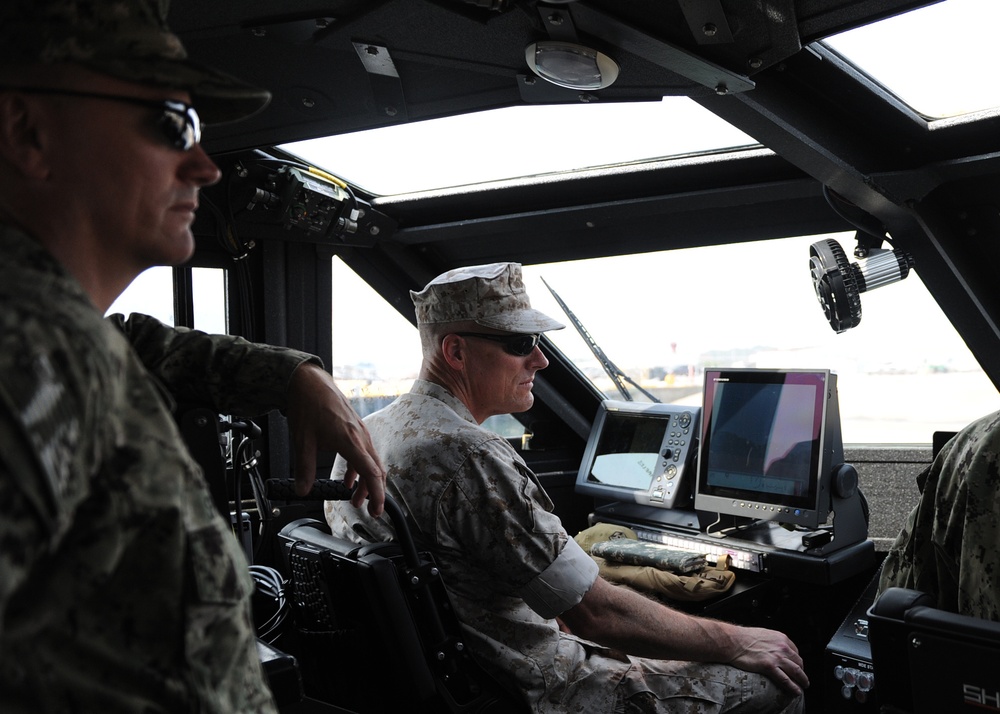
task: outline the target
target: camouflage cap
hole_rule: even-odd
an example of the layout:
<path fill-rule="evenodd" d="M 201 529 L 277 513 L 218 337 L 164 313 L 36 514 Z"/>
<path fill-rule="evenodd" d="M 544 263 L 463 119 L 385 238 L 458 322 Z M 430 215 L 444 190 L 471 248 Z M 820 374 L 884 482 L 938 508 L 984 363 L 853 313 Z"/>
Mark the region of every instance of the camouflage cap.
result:
<path fill-rule="evenodd" d="M 0 5 L 0 64 L 50 64 L 69 62 L 122 79 L 190 91 L 197 112 L 206 123 L 222 123 L 245 118 L 263 109 L 270 100 L 270 92 L 252 86 L 224 73 L 190 61 L 179 38 L 165 24 L 169 0 L 4 0 Z"/>
<path fill-rule="evenodd" d="M 532 308 L 522 280 L 521 267 L 519 263 L 494 263 L 450 270 L 433 279 L 419 292 L 410 292 L 415 306 L 418 325 L 425 324 L 470 321 L 489 328 L 518 333 L 537 333 L 564 328 L 563 324 Z"/>

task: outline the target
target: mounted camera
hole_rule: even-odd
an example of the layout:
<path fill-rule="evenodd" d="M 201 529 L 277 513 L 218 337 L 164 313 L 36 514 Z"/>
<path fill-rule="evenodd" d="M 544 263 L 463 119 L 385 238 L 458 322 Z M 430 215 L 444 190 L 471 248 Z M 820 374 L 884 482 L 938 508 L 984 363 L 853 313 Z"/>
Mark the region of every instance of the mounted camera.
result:
<path fill-rule="evenodd" d="M 907 277 L 914 263 L 912 257 L 905 251 L 863 247 L 861 235 L 859 231 L 859 247 L 854 254 L 868 256 L 862 261 L 850 263 L 839 243 L 832 239 L 816 242 L 810 246 L 810 269 L 816 295 L 830 325 L 836 332 L 841 333 L 860 324 L 862 312 L 860 294 L 873 289 L 899 281 Z"/>

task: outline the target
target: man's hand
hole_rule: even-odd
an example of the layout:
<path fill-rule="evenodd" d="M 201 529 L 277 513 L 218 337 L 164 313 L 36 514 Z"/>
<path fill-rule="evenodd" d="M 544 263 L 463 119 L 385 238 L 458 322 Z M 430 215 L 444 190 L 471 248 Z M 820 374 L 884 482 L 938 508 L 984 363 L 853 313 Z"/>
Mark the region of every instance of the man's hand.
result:
<path fill-rule="evenodd" d="M 667 607 L 654 599 L 627 588 L 614 586 L 599 576 L 580 602 L 560 615 L 560 620 L 577 636 L 642 657 L 728 664 L 746 671 L 762 674 L 790 693 L 800 696 L 809 683 L 802 660 L 794 643 L 784 633 L 761 628 L 742 627 L 718 620 L 693 616 Z"/>
<path fill-rule="evenodd" d="M 729 663 L 743 670 L 763 674 L 787 691 L 800 695 L 809 685 L 809 681 L 804 669 L 804 663 L 795 646 L 785 635 L 779 632 L 761 628 L 738 628 L 741 648 Z"/>
<path fill-rule="evenodd" d="M 377 518 L 383 511 L 386 476 L 367 429 L 346 398 L 334 383 L 330 375 L 317 365 L 303 362 L 293 373 L 289 390 L 286 412 L 295 458 L 296 493 L 301 496 L 308 494 L 315 480 L 317 450 L 337 452 L 346 460 L 348 467 L 344 477 L 345 484 L 350 486 L 359 481 L 351 502 L 356 507 L 360 507 L 368 497 L 368 513 Z"/>

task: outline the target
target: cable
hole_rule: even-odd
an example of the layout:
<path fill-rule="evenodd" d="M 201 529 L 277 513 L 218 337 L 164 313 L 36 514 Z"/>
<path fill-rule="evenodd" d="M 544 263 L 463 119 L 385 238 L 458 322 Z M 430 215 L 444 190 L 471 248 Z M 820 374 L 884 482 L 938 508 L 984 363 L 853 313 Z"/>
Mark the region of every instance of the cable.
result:
<path fill-rule="evenodd" d="M 892 246 L 892 241 L 883 225 L 878 219 L 857 206 L 825 184 L 822 188 L 823 195 L 830 207 L 841 217 L 848 221 L 859 231 L 877 240 L 884 240 Z"/>
<path fill-rule="evenodd" d="M 290 604 L 285 594 L 290 582 L 286 579 L 276 570 L 266 566 L 252 565 L 248 567 L 256 587 L 256 593 L 274 604 L 274 612 L 268 619 L 257 625 L 257 636 L 269 644 L 274 644 L 284 632 L 284 627 L 290 615 Z"/>

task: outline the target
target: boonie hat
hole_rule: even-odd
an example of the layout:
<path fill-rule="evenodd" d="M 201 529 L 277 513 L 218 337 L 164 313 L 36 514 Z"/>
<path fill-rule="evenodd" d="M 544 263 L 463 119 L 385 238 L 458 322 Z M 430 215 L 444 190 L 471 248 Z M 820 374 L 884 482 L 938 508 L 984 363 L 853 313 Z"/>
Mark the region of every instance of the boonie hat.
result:
<path fill-rule="evenodd" d="M 536 333 L 565 328 L 563 324 L 532 308 L 523 284 L 520 263 L 494 263 L 450 270 L 433 279 L 421 291 L 409 293 L 415 305 L 418 324 L 444 323 L 470 320 L 485 327 L 516 333 Z"/>
<path fill-rule="evenodd" d="M 267 105 L 271 96 L 268 91 L 254 87 L 223 72 L 209 68 L 189 60 L 181 41 L 166 25 L 169 0 L 1 0 L 0 5 L 0 64 L 14 64 L 70 62 L 122 79 L 190 91 L 194 105 L 203 121 L 208 124 L 230 122 L 255 114 Z"/>

